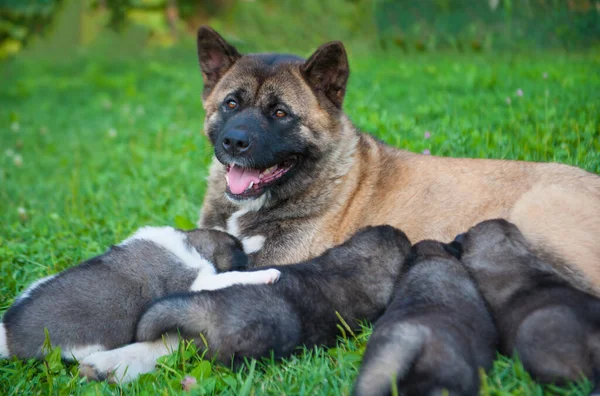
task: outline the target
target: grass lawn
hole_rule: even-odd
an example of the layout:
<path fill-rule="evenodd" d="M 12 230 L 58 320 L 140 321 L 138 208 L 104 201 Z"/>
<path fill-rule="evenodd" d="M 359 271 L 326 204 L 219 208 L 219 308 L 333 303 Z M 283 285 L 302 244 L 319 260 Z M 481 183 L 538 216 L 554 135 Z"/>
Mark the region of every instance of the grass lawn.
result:
<path fill-rule="evenodd" d="M 93 56 L 80 56 L 67 63 L 23 59 L 0 66 L 0 219 L 0 313 L 7 309 L 17 294 L 36 279 L 53 274 L 101 252 L 142 225 L 169 225 L 188 227 L 197 220 L 212 150 L 201 133 L 203 114 L 200 101 L 201 80 L 193 47 L 128 59 L 108 60 Z M 533 53 L 518 55 L 401 54 L 364 57 L 351 53 L 352 70 L 345 108 L 357 125 L 394 146 L 437 155 L 564 162 L 600 174 L 600 54 Z M 193 394 L 220 392 L 237 395 L 256 394 L 348 394 L 356 374 L 367 336 L 347 334 L 336 349 L 305 350 L 284 362 L 250 362 L 240 373 L 206 361 L 190 346 L 162 360 L 157 371 L 121 388 L 103 383 L 87 383 L 78 378 L 76 365 L 64 364 L 51 355 L 46 362 L 0 360 L 0 395 L 37 393 L 70 394 L 128 393 L 167 394 L 181 392 L 180 380 L 187 374 L 199 378 Z M 587 381 L 564 388 L 542 387 L 530 380 L 520 365 L 502 357 L 483 380 L 482 395 L 586 394 L 592 387 Z"/>

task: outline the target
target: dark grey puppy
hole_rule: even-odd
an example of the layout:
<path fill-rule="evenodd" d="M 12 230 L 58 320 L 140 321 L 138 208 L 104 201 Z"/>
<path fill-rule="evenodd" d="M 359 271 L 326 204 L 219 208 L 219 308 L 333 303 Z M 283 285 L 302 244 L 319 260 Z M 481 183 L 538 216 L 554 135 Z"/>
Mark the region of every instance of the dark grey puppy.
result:
<path fill-rule="evenodd" d="M 282 272 L 279 281 L 272 285 L 234 286 L 226 289 L 169 296 L 154 302 L 142 316 L 137 328 L 137 340 L 141 342 L 119 349 L 105 352 L 103 357 L 93 362 L 87 359 L 85 372 L 95 372 L 97 378 L 105 378 L 128 381 L 133 377 L 115 378 L 110 374 L 116 371 L 117 377 L 126 373 L 118 367 L 128 366 L 130 371 L 142 373 L 141 367 L 152 369 L 157 358 L 169 351 L 162 346 L 161 335 L 178 330 L 183 338 L 194 339 L 199 346 L 204 346 L 200 333 L 208 341 L 208 355 L 229 363 L 234 356 L 234 364 L 248 358 L 270 356 L 271 350 L 277 359 L 292 354 L 298 346 L 330 345 L 335 343 L 340 322 L 336 314 L 337 311 L 353 329 L 359 330 L 359 320 L 373 320 L 379 317 L 389 302 L 404 260 L 410 250 L 410 243 L 404 233 L 390 226 L 378 226 L 364 228 L 344 243 L 328 250 L 317 258 L 297 264 L 273 267 Z M 141 359 L 149 360 L 142 364 Z"/>
<path fill-rule="evenodd" d="M 559 383 L 580 380 L 584 376 L 594 380 L 600 368 L 600 299 L 576 289 L 556 274 L 548 263 L 537 256 L 516 226 L 504 220 L 489 220 L 476 225 L 465 234 L 459 235 L 453 244 L 462 250 L 462 261 L 472 272 L 484 297 L 488 301 L 501 335 L 500 351 L 511 356 L 516 350 L 526 369 L 539 381 Z"/>
<path fill-rule="evenodd" d="M 135 327 L 140 315 L 152 300 L 174 292 L 220 288 L 243 282 L 273 282 L 279 274 L 259 272 L 249 274 L 238 272 L 216 273 L 247 266 L 247 259 L 238 240 L 226 233 L 213 230 L 197 230 L 185 232 L 168 227 L 144 227 L 119 245 L 111 247 L 106 253 L 59 273 L 36 282 L 20 295 L 4 315 L 0 328 L 0 357 L 16 356 L 20 358 L 41 357 L 45 337 L 44 328 L 48 330 L 53 346 L 61 346 L 63 357 L 79 359 L 96 352 L 117 347 L 132 342 L 135 335 Z"/>
<path fill-rule="evenodd" d="M 354 389 L 354 395 L 391 395 L 394 380 L 400 395 L 441 395 L 446 389 L 450 395 L 477 395 L 479 388 L 479 367 L 490 369 L 495 355 L 498 337 L 490 314 L 473 280 L 462 264 L 446 250 L 444 245 L 435 241 L 422 241 L 413 246 L 411 254 L 405 265 L 405 272 L 393 299 L 382 317 L 376 322 L 374 331 L 368 343 L 359 376 Z"/>

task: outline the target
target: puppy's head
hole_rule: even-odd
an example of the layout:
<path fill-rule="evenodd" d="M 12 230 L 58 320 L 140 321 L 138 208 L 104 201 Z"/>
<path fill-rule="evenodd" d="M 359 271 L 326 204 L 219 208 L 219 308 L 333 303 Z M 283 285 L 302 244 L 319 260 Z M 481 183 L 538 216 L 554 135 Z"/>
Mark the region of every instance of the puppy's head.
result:
<path fill-rule="evenodd" d="M 342 245 L 350 258 L 353 257 L 359 257 L 373 261 L 377 261 L 379 265 L 386 267 L 395 266 L 400 266 L 409 254 L 411 248 L 411 244 L 407 236 L 400 230 L 388 225 L 381 225 L 379 226 L 369 226 L 359 230 Z"/>
<path fill-rule="evenodd" d="M 517 266 L 524 261 L 517 258 L 530 255 L 529 245 L 520 231 L 515 225 L 503 219 L 495 219 L 482 222 L 471 228 L 467 233 L 458 235 L 452 243 L 448 245 L 449 250 L 453 250 L 460 253 L 458 255 L 466 266 L 475 268 L 489 266 L 497 267 L 504 266 Z"/>
<path fill-rule="evenodd" d="M 455 246 L 449 246 L 452 244 L 445 244 L 438 241 L 430 240 L 424 240 L 415 244 L 412 248 L 409 256 L 406 262 L 407 269 L 411 266 L 416 264 L 421 261 L 434 258 L 443 259 L 449 259 L 453 260 L 459 257 L 460 255 L 459 249 Z M 443 263 L 443 260 L 439 261 Z"/>
<path fill-rule="evenodd" d="M 198 251 L 201 256 L 213 264 L 216 268 L 218 272 L 233 270 L 242 270 L 246 268 L 248 264 L 248 256 L 244 253 L 242 244 L 238 239 L 225 232 L 209 229 L 197 229 L 186 232 L 189 245 Z"/>

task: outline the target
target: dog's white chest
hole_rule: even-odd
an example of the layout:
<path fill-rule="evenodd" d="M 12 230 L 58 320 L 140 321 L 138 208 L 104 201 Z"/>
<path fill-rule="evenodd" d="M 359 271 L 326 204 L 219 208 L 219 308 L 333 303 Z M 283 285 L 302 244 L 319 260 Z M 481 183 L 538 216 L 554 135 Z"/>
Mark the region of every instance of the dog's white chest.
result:
<path fill-rule="evenodd" d="M 240 227 L 239 221 L 242 216 L 248 213 L 251 210 L 247 208 L 242 208 L 231 215 L 227 221 L 227 232 L 232 235 L 238 238 L 242 243 L 244 250 L 245 254 L 250 254 L 255 253 L 259 251 L 263 248 L 266 238 L 262 235 L 244 236 Z"/>

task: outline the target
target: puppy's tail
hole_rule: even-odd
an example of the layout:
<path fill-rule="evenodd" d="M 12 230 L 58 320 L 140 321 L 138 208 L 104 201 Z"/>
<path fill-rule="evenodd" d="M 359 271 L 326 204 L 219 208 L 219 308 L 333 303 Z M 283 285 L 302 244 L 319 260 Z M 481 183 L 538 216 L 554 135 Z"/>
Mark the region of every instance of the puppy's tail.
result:
<path fill-rule="evenodd" d="M 0 324 L 0 358 L 7 358 L 10 356 L 8 348 L 8 344 L 6 330 L 5 326 L 1 321 Z"/>
<path fill-rule="evenodd" d="M 430 333 L 430 329 L 422 325 L 407 323 L 403 323 L 393 326 L 385 327 L 380 330 L 376 329 L 368 344 L 362 366 L 353 392 L 354 396 L 377 395 L 387 395 L 392 393 L 392 386 L 394 386 L 408 374 L 414 362 L 418 357 Z"/>
<path fill-rule="evenodd" d="M 200 333 L 204 333 L 207 329 L 210 306 L 209 302 L 202 293 L 195 293 L 170 296 L 156 301 L 145 311 L 138 322 L 136 334 L 136 342 L 154 341 L 160 339 L 162 335 L 170 332 L 177 331 L 184 337 L 198 337 Z"/>

